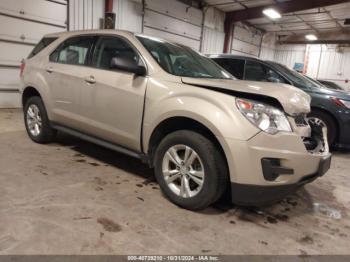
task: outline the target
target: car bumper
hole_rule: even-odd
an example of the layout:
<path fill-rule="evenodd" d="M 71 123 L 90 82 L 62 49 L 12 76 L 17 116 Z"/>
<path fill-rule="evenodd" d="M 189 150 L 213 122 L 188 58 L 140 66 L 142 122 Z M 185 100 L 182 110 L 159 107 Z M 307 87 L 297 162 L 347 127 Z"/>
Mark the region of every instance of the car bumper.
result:
<path fill-rule="evenodd" d="M 229 168 L 232 193 L 232 200 L 234 203 L 247 205 L 262 204 L 278 200 L 294 191 L 303 184 L 311 182 L 320 176 L 325 174 L 330 166 L 331 158 L 331 154 L 327 153 L 321 154 L 313 154 L 308 152 L 300 136 L 295 133 L 280 133 L 275 135 L 271 135 L 261 132 L 247 141 L 241 141 L 229 139 L 223 139 L 224 148 L 227 158 Z"/>
<path fill-rule="evenodd" d="M 274 186 L 269 186 L 249 185 L 245 184 L 231 183 L 231 192 L 232 200 L 235 204 L 247 206 L 258 206 L 267 205 L 275 202 L 282 199 L 289 194 L 294 192 L 300 187 L 304 185 L 313 181 L 319 177 L 324 175 L 328 170 L 330 166 L 331 162 L 331 157 L 330 155 L 323 158 L 320 162 L 318 171 L 314 174 L 308 175 L 299 180 L 297 183 L 289 184 Z"/>

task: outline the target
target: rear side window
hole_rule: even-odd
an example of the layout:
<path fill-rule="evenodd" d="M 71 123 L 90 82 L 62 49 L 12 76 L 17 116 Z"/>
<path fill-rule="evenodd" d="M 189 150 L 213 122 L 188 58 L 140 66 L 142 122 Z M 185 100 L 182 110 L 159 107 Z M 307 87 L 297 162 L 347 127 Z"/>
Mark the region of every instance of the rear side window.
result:
<path fill-rule="evenodd" d="M 216 59 L 212 59 L 235 77 L 240 80 L 244 79 L 243 78 L 244 72 L 245 60 L 228 58 L 215 58 Z"/>
<path fill-rule="evenodd" d="M 86 64 L 89 51 L 94 41 L 94 36 L 83 36 L 81 37 L 74 37 L 67 40 L 60 45 L 50 56 L 50 62 L 54 62 L 73 65 L 84 65 Z"/>
<path fill-rule="evenodd" d="M 45 37 L 40 40 L 40 41 L 34 48 L 30 54 L 29 53 L 28 59 L 33 57 L 40 52 L 45 48 L 48 46 L 58 38 L 56 37 Z"/>
<path fill-rule="evenodd" d="M 135 61 L 136 64 L 140 64 L 140 57 L 127 42 L 117 37 L 109 37 L 100 37 L 96 44 L 96 45 L 92 60 L 92 66 L 103 69 L 110 69 L 111 62 L 112 58 L 117 57 L 122 57 L 129 58 Z"/>

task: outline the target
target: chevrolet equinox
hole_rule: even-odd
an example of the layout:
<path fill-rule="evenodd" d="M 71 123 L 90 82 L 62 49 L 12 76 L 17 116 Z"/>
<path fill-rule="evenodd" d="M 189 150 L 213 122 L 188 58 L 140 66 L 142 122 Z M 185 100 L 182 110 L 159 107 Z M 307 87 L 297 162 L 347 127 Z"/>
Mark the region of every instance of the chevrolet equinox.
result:
<path fill-rule="evenodd" d="M 47 35 L 41 40 L 21 66 L 21 88 L 25 125 L 29 137 L 36 143 L 47 143 L 53 140 L 57 131 L 62 131 L 86 140 L 140 159 L 154 168 L 156 178 L 164 194 L 174 203 L 184 208 L 195 210 L 202 209 L 215 202 L 226 192 L 230 192 L 233 203 L 244 205 L 257 205 L 268 204 L 282 198 L 299 187 L 323 175 L 330 168 L 331 156 L 328 149 L 325 128 L 307 120 L 306 116 L 310 110 L 310 97 L 302 91 L 289 85 L 281 86 L 269 83 L 239 81 L 210 59 L 183 45 L 125 31 L 107 30 L 68 32 Z"/>

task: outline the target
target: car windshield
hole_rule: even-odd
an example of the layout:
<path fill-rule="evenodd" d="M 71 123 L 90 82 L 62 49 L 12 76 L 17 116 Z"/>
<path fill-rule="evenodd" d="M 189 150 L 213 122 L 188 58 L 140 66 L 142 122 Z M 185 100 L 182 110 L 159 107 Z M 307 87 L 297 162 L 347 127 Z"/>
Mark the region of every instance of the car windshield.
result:
<path fill-rule="evenodd" d="M 273 62 L 269 62 L 271 63 L 280 71 L 286 75 L 287 75 L 288 78 L 298 86 L 300 87 L 309 88 L 320 88 L 321 86 L 305 77 L 301 74 L 293 70 L 292 70 L 285 66 L 278 63 Z"/>
<path fill-rule="evenodd" d="M 138 36 L 137 37 L 143 45 L 163 69 L 169 73 L 174 75 L 184 77 L 203 78 L 226 79 L 234 79 L 231 75 L 213 61 L 188 47 L 181 45 L 150 37 Z"/>
<path fill-rule="evenodd" d="M 337 84 L 333 82 L 327 81 L 322 81 L 320 82 L 324 84 L 324 87 L 325 85 L 328 89 L 329 88 L 337 90 L 342 90 L 344 89 Z"/>

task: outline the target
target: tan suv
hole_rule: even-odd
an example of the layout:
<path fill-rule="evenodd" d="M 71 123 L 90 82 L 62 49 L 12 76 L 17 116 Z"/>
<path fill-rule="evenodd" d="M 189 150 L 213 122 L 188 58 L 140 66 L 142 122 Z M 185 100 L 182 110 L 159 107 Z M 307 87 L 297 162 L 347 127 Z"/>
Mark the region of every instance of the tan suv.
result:
<path fill-rule="evenodd" d="M 305 116 L 310 110 L 310 97 L 302 91 L 291 86 L 280 88 L 280 84 L 238 81 L 211 60 L 187 47 L 155 38 L 123 31 L 101 30 L 93 31 L 68 32 L 48 35 L 41 40 L 21 67 L 22 91 L 25 125 L 29 136 L 34 142 L 45 143 L 53 140 L 57 130 L 67 133 L 140 159 L 154 167 L 157 180 L 163 192 L 171 201 L 184 208 L 196 210 L 204 208 L 216 201 L 226 192 L 231 192 L 233 203 L 245 205 L 266 204 L 279 199 L 303 185 L 324 174 L 329 168 L 331 159 L 325 137 L 326 130 L 315 124 L 308 124 Z"/>

